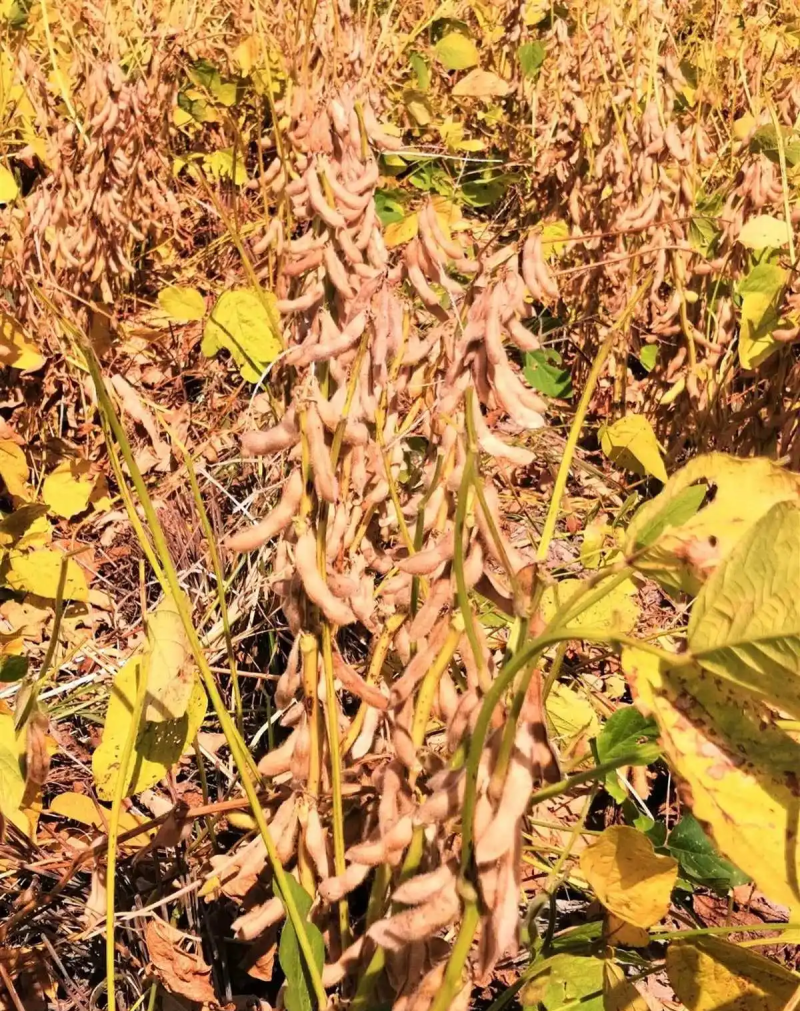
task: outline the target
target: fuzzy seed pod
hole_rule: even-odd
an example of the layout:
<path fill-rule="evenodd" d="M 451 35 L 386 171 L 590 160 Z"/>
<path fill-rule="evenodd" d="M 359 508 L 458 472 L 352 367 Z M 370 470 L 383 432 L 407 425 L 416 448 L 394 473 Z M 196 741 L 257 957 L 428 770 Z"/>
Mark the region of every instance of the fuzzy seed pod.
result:
<path fill-rule="evenodd" d="M 296 469 L 290 476 L 284 488 L 278 503 L 266 517 L 252 527 L 232 535 L 224 540 L 223 545 L 237 552 L 251 551 L 259 547 L 285 529 L 296 515 L 301 501 L 303 486 L 301 471 Z"/>
<path fill-rule="evenodd" d="M 331 592 L 317 567 L 316 550 L 316 538 L 310 529 L 298 537 L 295 553 L 296 567 L 306 593 L 311 601 L 319 606 L 328 620 L 340 627 L 356 622 L 356 618 L 350 607 L 338 598 Z"/>

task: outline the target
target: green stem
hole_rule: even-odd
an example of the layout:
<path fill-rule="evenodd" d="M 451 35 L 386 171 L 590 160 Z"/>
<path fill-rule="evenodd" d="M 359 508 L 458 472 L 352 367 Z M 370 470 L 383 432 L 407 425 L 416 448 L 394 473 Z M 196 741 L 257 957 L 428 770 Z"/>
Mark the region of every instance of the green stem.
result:
<path fill-rule="evenodd" d="M 536 560 L 540 562 L 544 561 L 554 534 L 563 495 L 566 488 L 569 472 L 589 405 L 607 358 L 616 339 L 615 327 L 601 346 L 591 368 L 571 426 L 551 496 L 549 508 L 536 554 Z"/>
<path fill-rule="evenodd" d="M 115 900 L 116 866 L 121 808 L 126 792 L 131 761 L 145 705 L 150 664 L 149 654 L 145 653 L 137 666 L 139 675 L 133 712 L 120 756 L 111 809 L 109 817 L 106 883 L 106 921 L 105 928 L 106 950 L 106 978 L 109 1011 L 116 1011 L 115 992 Z"/>
<path fill-rule="evenodd" d="M 480 917 L 477 899 L 469 899 L 465 903 L 461 925 L 449 959 L 441 986 L 431 1006 L 429 1011 L 448 1011 L 453 999 L 463 983 L 463 971 L 478 925 Z"/>
<path fill-rule="evenodd" d="M 193 623 L 186 597 L 180 583 L 157 515 L 126 435 L 107 392 L 98 362 L 88 340 L 84 340 L 82 349 L 94 382 L 101 414 L 118 444 L 143 510 L 152 541 L 144 537 L 141 546 L 164 588 L 173 597 L 197 667 L 230 749 L 260 834 L 264 842 L 278 889 L 288 917 L 294 928 L 305 965 L 321 1011 L 327 1006 L 327 998 L 303 918 L 293 898 L 258 796 L 258 792 L 250 772 L 251 756 L 224 704 Z M 139 530 L 142 526 L 131 503 L 126 497 L 126 505 L 132 522 L 136 519 Z M 109 450 L 115 453 L 114 439 L 108 438 Z"/>
<path fill-rule="evenodd" d="M 342 770 L 337 712 L 337 698 L 335 689 L 332 653 L 332 637 L 330 624 L 327 620 L 322 623 L 322 654 L 326 699 L 325 709 L 327 718 L 328 740 L 331 770 L 334 863 L 337 876 L 344 874 L 346 867 L 343 817 Z M 349 910 L 347 897 L 343 897 L 338 904 L 342 948 L 347 948 L 349 933 Z"/>

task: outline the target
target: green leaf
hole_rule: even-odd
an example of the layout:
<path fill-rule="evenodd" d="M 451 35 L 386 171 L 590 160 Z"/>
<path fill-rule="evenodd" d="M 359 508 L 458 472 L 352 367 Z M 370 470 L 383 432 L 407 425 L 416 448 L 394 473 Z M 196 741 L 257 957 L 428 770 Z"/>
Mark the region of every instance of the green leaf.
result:
<path fill-rule="evenodd" d="M 28 659 L 22 656 L 8 654 L 10 655 L 0 655 L 0 682 L 7 683 L 15 682 L 20 680 L 26 675 L 28 668 Z"/>
<path fill-rule="evenodd" d="M 520 994 L 520 1002 L 524 1008 L 533 1011 L 556 1011 L 566 1004 L 574 1002 L 583 1011 L 603 1011 L 603 960 L 599 958 L 562 953 L 553 956 L 542 963 L 540 969 L 531 981 L 525 985 Z"/>
<path fill-rule="evenodd" d="M 498 175 L 493 178 L 464 183 L 461 188 L 461 194 L 466 203 L 474 207 L 489 207 L 498 202 L 505 194 L 509 183 L 513 181 L 514 177 L 503 175 Z"/>
<path fill-rule="evenodd" d="M 158 302 L 162 310 L 169 316 L 179 322 L 187 322 L 200 320 L 205 316 L 206 308 L 205 300 L 200 292 L 194 287 L 167 286 L 158 293 Z"/>
<path fill-rule="evenodd" d="M 375 192 L 374 200 L 377 215 L 384 226 L 402 220 L 405 216 L 405 204 L 409 197 L 403 190 L 386 190 L 380 189 Z"/>
<path fill-rule="evenodd" d="M 690 813 L 686 813 L 670 833 L 667 842 L 667 847 L 672 856 L 678 860 L 683 875 L 699 883 L 725 893 L 732 887 L 747 883 L 749 878 L 731 863 L 721 857 L 695 817 Z"/>
<path fill-rule="evenodd" d="M 739 243 L 749 248 L 758 250 L 766 248 L 779 248 L 789 243 L 791 236 L 791 227 L 783 220 L 770 215 L 758 215 L 748 220 L 741 229 L 738 238 Z"/>
<path fill-rule="evenodd" d="M 315 1004 L 315 997 L 293 925 L 288 918 L 281 932 L 279 948 L 279 962 L 286 978 L 287 987 L 284 1001 L 287 1011 L 313 1011 Z M 313 899 L 291 875 L 287 875 L 286 880 L 300 914 L 304 919 L 316 966 L 321 971 L 324 963 L 325 951 L 324 940 L 319 930 L 308 918 Z M 275 884 L 276 893 L 281 894 Z"/>
<path fill-rule="evenodd" d="M 629 414 L 610 425 L 602 427 L 600 431 L 600 441 L 603 452 L 616 466 L 641 474 L 649 474 L 666 484 L 668 478 L 656 437 L 649 421 L 642 415 Z"/>
<path fill-rule="evenodd" d="M 647 344 L 642 347 L 639 354 L 639 361 L 648 373 L 655 367 L 658 357 L 659 349 L 657 344 Z"/>
<path fill-rule="evenodd" d="M 723 200 L 721 194 L 713 194 L 709 196 L 697 195 L 696 210 L 689 224 L 689 241 L 694 249 L 706 257 L 712 257 L 716 250 L 718 240 L 721 234 L 717 224 L 717 220 L 723 207 Z"/>
<path fill-rule="evenodd" d="M 688 626 L 688 641 L 692 653 L 702 667 L 772 703 L 779 709 L 800 718 L 800 509 L 793 502 L 781 502 L 773 507 L 738 543 L 710 577 L 695 602 Z"/>
<path fill-rule="evenodd" d="M 715 567 L 730 551 L 737 542 L 775 503 L 800 498 L 800 477 L 762 457 L 743 459 L 720 453 L 711 453 L 696 458 L 672 476 L 660 494 L 639 510 L 630 525 L 624 551 L 631 555 L 647 544 L 651 548 L 634 560 L 636 568 L 670 588 L 696 594 Z"/>
<path fill-rule="evenodd" d="M 431 78 L 430 70 L 426 61 L 418 52 L 412 52 L 409 57 L 409 61 L 416 77 L 418 90 L 426 93 L 429 87 Z"/>
<path fill-rule="evenodd" d="M 543 349 L 524 353 L 524 375 L 531 386 L 547 396 L 563 399 L 570 399 L 573 395 L 573 390 L 570 371 L 562 367 L 562 358 L 559 352 L 554 349 Z"/>
<path fill-rule="evenodd" d="M 222 349 L 228 350 L 237 364 L 244 379 L 250 382 L 259 382 L 268 364 L 275 360 L 282 347 L 279 336 L 275 295 L 270 292 L 258 293 L 248 287 L 223 293 L 217 302 L 205 327 L 201 350 L 205 356 L 212 357 Z"/>
<path fill-rule="evenodd" d="M 646 522 L 637 533 L 634 545 L 636 550 L 647 547 L 656 542 L 663 532 L 671 527 L 679 527 L 686 523 L 698 512 L 704 501 L 709 487 L 704 482 L 684 489 L 665 502 L 664 508 Z"/>
<path fill-rule="evenodd" d="M 479 53 L 473 41 L 466 35 L 460 32 L 452 31 L 442 37 L 435 46 L 435 54 L 438 61 L 448 70 L 463 70 L 477 65 L 479 61 Z"/>
<path fill-rule="evenodd" d="M 761 364 L 781 345 L 770 336 L 779 323 L 779 309 L 788 273 L 775 264 L 766 262 L 757 264 L 737 286 L 737 293 L 742 299 L 738 350 L 741 363 L 744 368 L 754 368 Z"/>
<path fill-rule="evenodd" d="M 131 796 L 154 785 L 178 762 L 186 748 L 190 746 L 203 722 L 207 705 L 205 692 L 196 677 L 185 713 L 181 718 L 155 723 L 142 719 L 136 739 L 131 767 L 131 778 L 124 795 Z M 103 800 L 113 800 L 122 752 L 131 722 L 142 665 L 141 656 L 134 656 L 117 673 L 112 684 L 101 743 L 92 755 L 92 768 L 98 796 Z"/>
<path fill-rule="evenodd" d="M 770 124 L 759 128 L 755 133 L 750 142 L 750 150 L 755 153 L 762 153 L 774 163 L 778 165 L 780 161 L 778 139 L 774 125 Z M 782 128 L 781 135 L 785 159 L 788 165 L 794 167 L 800 164 L 800 141 L 794 133 L 786 128 Z"/>
<path fill-rule="evenodd" d="M 518 56 L 520 67 L 524 77 L 531 79 L 535 79 L 538 75 L 546 55 L 546 49 L 544 45 L 541 41 L 536 40 L 532 42 L 524 44 L 518 48 Z"/>
<path fill-rule="evenodd" d="M 633 706 L 628 705 L 620 708 L 608 719 L 601 732 L 594 741 L 594 750 L 598 763 L 606 763 L 630 754 L 637 756 L 628 764 L 635 765 L 648 765 L 657 759 L 660 750 L 655 741 L 658 736 L 658 727 L 652 719 L 644 716 Z M 605 776 L 605 786 L 610 795 L 621 804 L 629 793 L 621 782 L 617 772 L 613 771 Z"/>

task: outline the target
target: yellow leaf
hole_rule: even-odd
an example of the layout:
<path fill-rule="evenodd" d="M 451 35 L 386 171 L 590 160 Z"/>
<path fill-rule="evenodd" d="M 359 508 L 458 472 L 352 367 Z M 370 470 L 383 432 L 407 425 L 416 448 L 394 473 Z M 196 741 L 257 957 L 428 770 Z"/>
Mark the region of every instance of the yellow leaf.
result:
<path fill-rule="evenodd" d="M 742 459 L 720 453 L 713 453 L 695 458 L 671 478 L 661 493 L 638 511 L 629 527 L 625 550 L 627 554 L 640 553 L 635 564 L 638 569 L 669 587 L 695 594 L 719 563 L 758 520 L 777 502 L 800 499 L 800 477 L 763 457 Z"/>
<path fill-rule="evenodd" d="M 594 736 L 599 730 L 599 722 L 594 708 L 586 697 L 567 685 L 555 681 L 547 698 L 546 707 L 548 717 L 556 737 L 568 742 L 580 734 L 586 737 Z"/>
<path fill-rule="evenodd" d="M 404 103 L 410 115 L 417 124 L 421 126 L 426 126 L 431 122 L 432 116 L 431 108 L 424 95 L 418 91 L 409 91 L 404 96 Z"/>
<path fill-rule="evenodd" d="M 412 240 L 418 234 L 418 214 L 414 212 L 407 215 L 401 220 L 387 225 L 384 234 L 384 241 L 387 248 L 393 248 L 397 246 L 405 244 Z"/>
<path fill-rule="evenodd" d="M 800 857 L 797 834 L 797 771 L 800 766 L 800 745 L 788 734 L 772 726 L 769 713 L 752 698 L 733 685 L 695 667 L 670 669 L 661 659 L 638 649 L 624 648 L 621 662 L 641 711 L 652 714 L 658 724 L 663 751 L 679 778 L 687 783 L 693 815 L 707 828 L 721 854 L 754 879 L 758 888 L 772 900 L 789 905 L 800 904 Z M 781 854 L 780 859 L 764 859 L 770 853 Z"/>
<path fill-rule="evenodd" d="M 131 777 L 124 795 L 130 796 L 154 785 L 163 778 L 191 744 L 204 719 L 207 703 L 205 693 L 200 683 L 195 680 L 185 714 L 179 719 L 158 723 L 141 721 L 134 748 Z M 92 768 L 98 796 L 105 801 L 113 800 L 121 753 L 128 733 L 141 669 L 141 657 L 133 657 L 118 672 L 112 685 L 101 743 L 93 755 Z"/>
<path fill-rule="evenodd" d="M 10 440 L 0 440 L 0 476 L 4 481 L 9 494 L 14 497 L 25 498 L 29 497 L 31 491 L 27 484 L 29 473 L 28 465 L 24 452 L 16 443 Z"/>
<path fill-rule="evenodd" d="M 5 580 L 13 589 L 29 592 L 41 597 L 53 599 L 57 594 L 64 553 L 54 548 L 43 548 L 28 552 L 16 550 L 9 552 L 7 559 L 8 568 L 5 575 Z M 74 559 L 66 559 L 67 570 L 63 595 L 65 600 L 87 601 L 88 589 L 83 571 Z"/>
<path fill-rule="evenodd" d="M 239 65 L 242 75 L 246 77 L 250 75 L 253 67 L 258 56 L 258 40 L 256 36 L 251 35 L 244 39 L 235 49 L 233 55 L 234 61 Z"/>
<path fill-rule="evenodd" d="M 223 348 L 228 350 L 237 364 L 244 379 L 250 382 L 259 382 L 268 364 L 275 360 L 282 348 L 279 316 L 275 307 L 277 301 L 273 293 L 265 291 L 259 293 L 248 287 L 222 293 L 205 325 L 201 351 L 207 358 L 216 354 Z"/>
<path fill-rule="evenodd" d="M 187 662 L 189 650 L 188 643 L 181 619 L 172 597 L 166 596 L 147 620 L 147 636 L 150 653 L 149 675 L 145 719 L 157 723 L 178 719 L 185 713 L 196 679 L 194 670 Z"/>
<path fill-rule="evenodd" d="M 782 1011 L 796 990 L 800 979 L 788 969 L 742 946 L 712 937 L 673 941 L 667 948 L 666 965 L 669 981 L 677 997 L 689 1011 Z"/>
<path fill-rule="evenodd" d="M 626 579 L 611 590 L 600 600 L 584 611 L 569 623 L 569 628 L 575 628 L 576 632 L 587 629 L 613 629 L 623 632 L 629 632 L 635 627 L 639 614 L 639 607 L 636 601 L 637 585 L 630 579 Z M 542 616 L 548 621 L 554 617 L 559 608 L 568 602 L 583 582 L 577 579 L 566 579 L 546 588 L 542 595 L 540 604 Z"/>
<path fill-rule="evenodd" d="M 0 365 L 9 366 L 16 368 L 22 371 L 36 371 L 44 365 L 46 359 L 39 351 L 34 343 L 29 339 L 20 325 L 8 314 L 0 312 Z"/>
<path fill-rule="evenodd" d="M 6 166 L 0 164 L 0 204 L 7 204 L 13 202 L 16 198 L 19 192 L 19 188 L 14 175 Z"/>
<path fill-rule="evenodd" d="M 42 498 L 52 512 L 59 516 L 70 518 L 82 512 L 88 507 L 95 483 L 88 460 L 66 460 L 61 463 L 45 478 L 42 488 Z"/>
<path fill-rule="evenodd" d="M 448 70 L 462 70 L 477 65 L 479 57 L 478 51 L 474 43 L 467 35 L 457 31 L 453 31 L 443 36 L 435 46 L 435 54 L 438 61 Z"/>
<path fill-rule="evenodd" d="M 187 322 L 201 320 L 205 315 L 206 309 L 205 298 L 195 287 L 167 286 L 158 293 L 158 302 L 162 310 L 170 317 L 179 322 Z"/>
<path fill-rule="evenodd" d="M 644 998 L 632 983 L 628 981 L 623 970 L 610 959 L 606 959 L 604 963 L 603 984 L 603 997 L 604 1011 L 648 1011 L 648 1005 Z"/>
<path fill-rule="evenodd" d="M 12 545 L 19 549 L 46 545 L 51 540 L 52 528 L 46 517 L 47 509 L 45 505 L 37 503 L 24 503 L 0 521 L 0 545 L 6 547 Z"/>
<path fill-rule="evenodd" d="M 791 236 L 791 230 L 786 221 L 770 215 L 758 215 L 748 220 L 743 226 L 737 240 L 746 247 L 759 250 L 765 248 L 779 248 L 789 243 Z"/>
<path fill-rule="evenodd" d="M 650 840 L 636 829 L 626 826 L 612 826 L 604 831 L 597 841 L 583 852 L 580 864 L 582 873 L 594 890 L 601 903 L 616 916 L 635 926 L 648 927 L 663 919 L 669 909 L 672 889 L 677 878 L 678 864 L 672 857 L 657 855 Z"/>
<path fill-rule="evenodd" d="M 635 926 L 609 913 L 607 917 L 604 932 L 604 936 L 608 944 L 612 946 L 635 947 L 647 947 L 650 943 L 650 937 L 648 931 L 643 928 Z"/>
<path fill-rule="evenodd" d="M 96 481 L 90 499 L 90 503 L 95 511 L 100 512 L 105 512 L 111 509 L 112 503 L 105 475 L 101 474 Z"/>
<path fill-rule="evenodd" d="M 29 835 L 30 828 L 28 820 L 20 808 L 25 792 L 25 779 L 14 726 L 14 715 L 5 703 L 0 700 L 0 813 L 22 831 L 25 835 Z"/>
<path fill-rule="evenodd" d="M 469 73 L 456 84 L 452 90 L 453 97 L 466 97 L 481 98 L 502 97 L 508 94 L 510 87 L 509 83 L 495 73 L 476 68 Z"/>
<path fill-rule="evenodd" d="M 111 808 L 105 808 L 88 795 L 67 791 L 56 796 L 52 801 L 48 810 L 53 813 L 88 826 L 96 828 L 102 832 L 107 834 L 111 812 Z M 121 810 L 119 820 L 119 829 L 122 834 L 144 823 L 145 819 L 131 812 Z M 132 849 L 141 849 L 142 840 L 152 836 L 155 830 L 151 830 L 130 840 L 126 845 Z"/>
<path fill-rule="evenodd" d="M 600 433 L 601 447 L 606 456 L 617 466 L 641 474 L 648 473 L 665 483 L 668 479 L 657 440 L 649 421 L 644 416 L 631 414 L 621 418 L 609 426 L 602 426 Z"/>

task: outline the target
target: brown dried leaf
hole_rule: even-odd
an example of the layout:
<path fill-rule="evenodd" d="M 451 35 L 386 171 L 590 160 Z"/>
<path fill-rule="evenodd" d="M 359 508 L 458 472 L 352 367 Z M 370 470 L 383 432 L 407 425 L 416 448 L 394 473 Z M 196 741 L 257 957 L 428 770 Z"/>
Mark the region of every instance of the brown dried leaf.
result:
<path fill-rule="evenodd" d="M 205 963 L 201 955 L 187 953 L 179 947 L 184 935 L 161 919 L 154 918 L 148 922 L 145 928 L 145 938 L 152 964 L 163 986 L 172 993 L 182 996 L 199 1003 L 210 1003 L 216 1000 L 214 990 L 210 981 L 211 967 Z"/>

